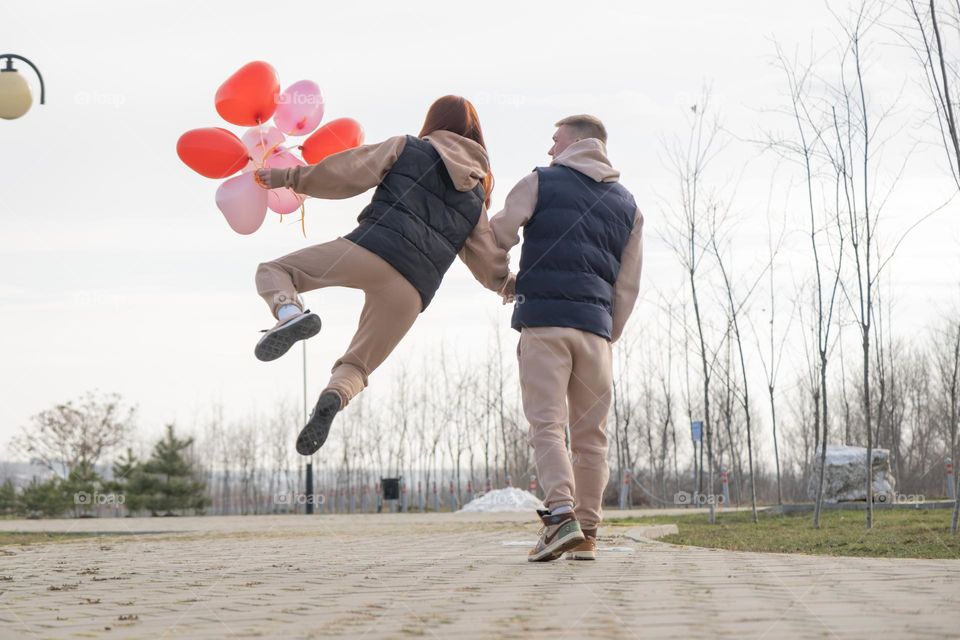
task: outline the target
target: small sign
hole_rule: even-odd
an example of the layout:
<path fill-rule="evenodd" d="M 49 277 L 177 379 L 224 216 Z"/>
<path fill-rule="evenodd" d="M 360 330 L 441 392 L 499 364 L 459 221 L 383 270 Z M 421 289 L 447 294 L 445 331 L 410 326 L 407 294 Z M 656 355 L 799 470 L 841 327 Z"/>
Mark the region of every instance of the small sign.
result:
<path fill-rule="evenodd" d="M 694 442 L 702 442 L 703 421 L 693 421 L 691 424 L 691 437 Z"/>

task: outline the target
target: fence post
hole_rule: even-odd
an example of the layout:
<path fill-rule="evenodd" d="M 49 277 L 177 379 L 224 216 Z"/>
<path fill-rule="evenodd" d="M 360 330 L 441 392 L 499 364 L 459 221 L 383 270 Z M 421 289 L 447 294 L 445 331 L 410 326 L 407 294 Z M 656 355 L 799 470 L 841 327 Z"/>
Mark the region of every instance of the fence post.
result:
<path fill-rule="evenodd" d="M 722 493 L 723 505 L 721 506 L 725 507 L 729 506 L 730 502 L 729 486 L 728 477 L 728 473 L 725 467 L 721 467 L 721 471 Z M 712 499 L 712 496 L 709 498 Z"/>
<path fill-rule="evenodd" d="M 629 471 L 624 471 L 619 493 L 619 508 L 623 510 L 627 509 L 627 497 L 630 489 L 629 484 L 630 480 L 629 475 Z"/>
<path fill-rule="evenodd" d="M 947 491 L 947 495 L 950 500 L 956 500 L 956 483 L 953 463 L 952 459 L 948 458 L 946 460 L 946 471 Z"/>

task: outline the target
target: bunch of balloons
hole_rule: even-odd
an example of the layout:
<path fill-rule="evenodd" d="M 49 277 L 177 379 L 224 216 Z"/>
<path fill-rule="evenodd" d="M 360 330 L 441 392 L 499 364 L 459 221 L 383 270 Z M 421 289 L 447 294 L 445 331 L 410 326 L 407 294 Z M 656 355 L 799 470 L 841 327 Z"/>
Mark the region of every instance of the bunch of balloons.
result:
<path fill-rule="evenodd" d="M 270 64 L 255 60 L 243 66 L 226 80 L 215 93 L 216 111 L 229 123 L 249 128 L 239 137 L 229 130 L 219 127 L 193 129 L 181 135 L 177 143 L 177 155 L 189 167 L 205 177 L 217 179 L 229 178 L 216 189 L 216 204 L 233 230 L 241 234 L 251 234 L 262 225 L 268 208 L 282 216 L 303 208 L 304 197 L 285 187 L 267 190 L 255 183 L 253 171 L 259 168 L 289 168 L 317 163 L 328 156 L 362 144 L 365 135 L 359 123 L 351 118 L 336 119 L 317 129 L 324 115 L 324 99 L 319 86 L 311 80 L 299 80 L 281 93 L 278 74 Z M 305 136 L 312 133 L 301 145 L 284 146 L 288 137 Z M 293 153 L 294 148 L 302 152 L 302 159 Z M 265 124 L 273 117 L 273 126 Z"/>

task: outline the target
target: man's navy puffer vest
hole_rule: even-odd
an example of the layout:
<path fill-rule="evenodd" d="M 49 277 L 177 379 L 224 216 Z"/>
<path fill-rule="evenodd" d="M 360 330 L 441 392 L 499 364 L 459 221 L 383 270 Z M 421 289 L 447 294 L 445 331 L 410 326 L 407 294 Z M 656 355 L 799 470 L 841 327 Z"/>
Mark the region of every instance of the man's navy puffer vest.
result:
<path fill-rule="evenodd" d="M 512 320 L 512 328 L 549 326 L 577 328 L 611 340 L 614 287 L 620 268 L 620 260 L 635 221 L 636 205 L 632 195 L 617 182 L 599 182 L 571 168 L 560 165 L 537 169 L 539 184 L 537 204 L 531 218 L 524 227 L 522 250 L 516 284 L 516 302 Z"/>
<path fill-rule="evenodd" d="M 344 237 L 380 256 L 406 278 L 420 293 L 423 311 L 429 305 L 444 276 L 479 220 L 485 196 L 482 184 L 478 184 L 473 190 L 464 192 L 457 191 L 440 155 L 430 143 L 408 135 L 403 150 L 376 190 L 371 202 L 358 216 L 359 227 Z"/>

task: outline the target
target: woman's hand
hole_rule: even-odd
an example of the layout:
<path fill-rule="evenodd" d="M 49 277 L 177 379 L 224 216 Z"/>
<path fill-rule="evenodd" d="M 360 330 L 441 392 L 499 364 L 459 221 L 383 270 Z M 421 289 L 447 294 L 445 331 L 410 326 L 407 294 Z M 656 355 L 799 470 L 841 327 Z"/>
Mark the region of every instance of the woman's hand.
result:
<path fill-rule="evenodd" d="M 516 273 L 509 273 L 507 280 L 504 283 L 499 292 L 502 300 L 503 305 L 514 303 L 516 299 L 516 293 L 515 289 L 516 285 Z"/>
<path fill-rule="evenodd" d="M 262 168 L 254 170 L 254 179 L 256 183 L 260 186 L 265 189 L 271 189 L 270 182 L 270 169 L 266 168 Z"/>

